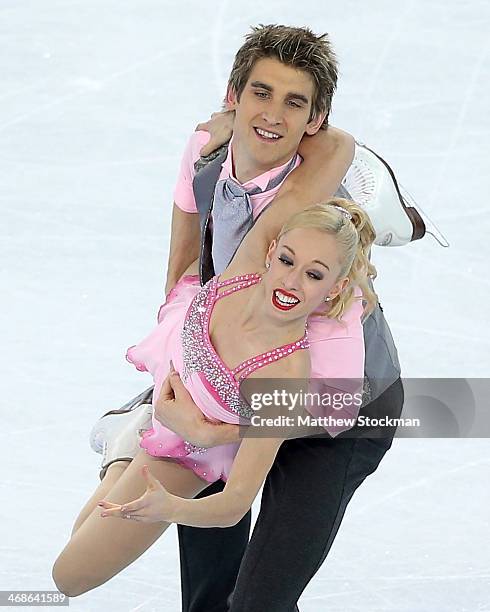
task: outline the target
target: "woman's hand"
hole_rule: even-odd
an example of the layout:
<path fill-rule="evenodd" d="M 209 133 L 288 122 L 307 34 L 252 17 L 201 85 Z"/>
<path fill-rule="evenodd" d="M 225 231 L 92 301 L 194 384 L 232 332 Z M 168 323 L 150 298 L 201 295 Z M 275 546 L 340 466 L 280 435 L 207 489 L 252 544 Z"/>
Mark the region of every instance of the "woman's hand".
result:
<path fill-rule="evenodd" d="M 98 506 L 104 509 L 101 515 L 103 517 L 113 517 L 133 520 L 138 522 L 151 523 L 164 521 L 171 522 L 175 511 L 175 503 L 176 497 L 170 494 L 156 478 L 150 472 L 148 466 L 144 465 L 142 469 L 142 474 L 146 481 L 146 492 L 138 499 L 128 503 L 120 505 L 104 501 L 99 502 Z"/>
<path fill-rule="evenodd" d="M 207 156 L 219 147 L 229 141 L 233 132 L 235 113 L 234 111 L 223 111 L 211 114 L 211 119 L 206 122 L 197 124 L 195 132 L 200 130 L 209 132 L 211 136 L 210 140 L 200 151 L 201 156 Z"/>
<path fill-rule="evenodd" d="M 155 406 L 155 416 L 160 423 L 177 434 L 185 440 L 196 446 L 207 448 L 224 444 L 240 441 L 239 426 L 225 423 L 213 423 L 208 420 L 196 405 L 191 396 L 183 384 L 178 373 L 171 367 L 171 371 L 164 382 Z"/>

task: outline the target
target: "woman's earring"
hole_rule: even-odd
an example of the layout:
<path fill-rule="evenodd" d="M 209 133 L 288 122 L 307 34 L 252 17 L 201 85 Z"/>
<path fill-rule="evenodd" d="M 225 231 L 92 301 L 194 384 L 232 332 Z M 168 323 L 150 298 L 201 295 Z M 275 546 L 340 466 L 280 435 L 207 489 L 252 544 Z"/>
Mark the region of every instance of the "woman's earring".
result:
<path fill-rule="evenodd" d="M 265 265 L 266 269 L 269 269 L 270 267 L 270 262 L 266 262 Z"/>
<path fill-rule="evenodd" d="M 330 297 L 327 297 L 323 300 L 326 302 L 328 302 L 332 300 L 334 298 Z"/>

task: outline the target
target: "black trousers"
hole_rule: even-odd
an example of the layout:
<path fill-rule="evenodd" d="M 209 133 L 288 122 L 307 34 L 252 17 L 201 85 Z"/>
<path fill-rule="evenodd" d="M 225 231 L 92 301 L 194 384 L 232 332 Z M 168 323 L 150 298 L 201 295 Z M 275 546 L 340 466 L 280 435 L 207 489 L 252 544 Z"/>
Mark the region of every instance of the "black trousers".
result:
<path fill-rule="evenodd" d="M 228 528 L 198 528 L 178 526 L 180 548 L 183 612 L 293 612 L 298 610 L 297 600 L 326 557 L 337 533 L 347 506 L 355 491 L 368 475 L 374 472 L 393 441 L 391 436 L 386 438 L 305 438 L 286 441 L 282 444 L 264 485 L 260 511 L 249 544 L 250 512 L 235 526 Z M 403 387 L 400 378 L 367 408 L 376 415 L 385 414 L 399 417 L 403 404 Z M 217 481 L 198 496 L 201 497 L 223 490 L 224 483 Z"/>

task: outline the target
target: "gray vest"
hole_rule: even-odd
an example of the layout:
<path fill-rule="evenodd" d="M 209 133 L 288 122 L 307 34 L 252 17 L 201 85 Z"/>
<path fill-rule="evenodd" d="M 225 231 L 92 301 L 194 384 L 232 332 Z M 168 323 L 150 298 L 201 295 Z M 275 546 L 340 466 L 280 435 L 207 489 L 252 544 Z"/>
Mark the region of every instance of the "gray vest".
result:
<path fill-rule="evenodd" d="M 364 321 L 363 325 L 365 348 L 365 397 L 364 404 L 375 399 L 400 377 L 400 367 L 396 348 L 389 328 L 379 304 L 370 316 Z M 227 144 L 206 158 L 201 158 L 195 165 L 196 173 L 193 183 L 193 190 L 200 219 L 201 235 L 200 262 L 200 281 L 202 285 L 215 275 L 212 257 L 212 232 L 209 226 L 209 222 L 213 205 L 215 187 L 220 175 L 222 166 L 227 154 Z M 351 199 L 349 194 L 341 185 L 335 196 Z M 239 242 L 234 250 L 239 248 Z"/>

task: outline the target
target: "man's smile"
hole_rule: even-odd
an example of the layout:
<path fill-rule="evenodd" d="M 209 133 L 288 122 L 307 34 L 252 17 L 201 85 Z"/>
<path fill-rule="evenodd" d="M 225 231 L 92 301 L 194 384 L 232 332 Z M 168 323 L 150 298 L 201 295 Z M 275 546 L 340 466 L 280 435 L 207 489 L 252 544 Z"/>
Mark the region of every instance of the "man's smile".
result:
<path fill-rule="evenodd" d="M 254 131 L 257 136 L 262 142 L 266 142 L 270 143 L 279 141 L 282 137 L 281 135 L 274 132 L 257 127 L 253 127 Z"/>

